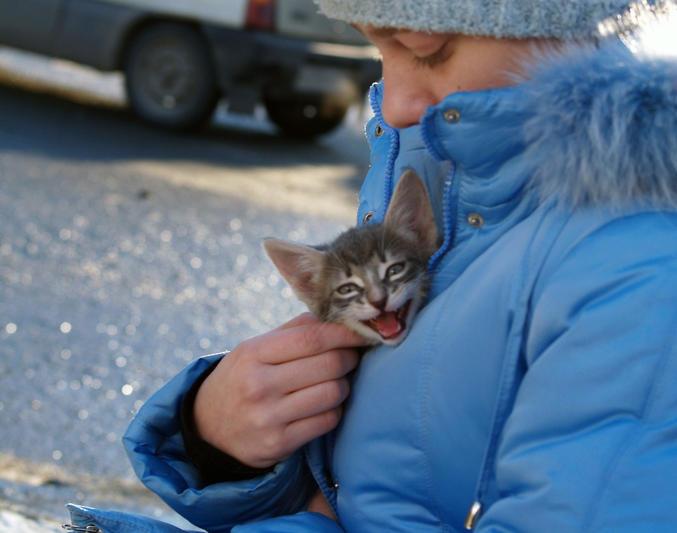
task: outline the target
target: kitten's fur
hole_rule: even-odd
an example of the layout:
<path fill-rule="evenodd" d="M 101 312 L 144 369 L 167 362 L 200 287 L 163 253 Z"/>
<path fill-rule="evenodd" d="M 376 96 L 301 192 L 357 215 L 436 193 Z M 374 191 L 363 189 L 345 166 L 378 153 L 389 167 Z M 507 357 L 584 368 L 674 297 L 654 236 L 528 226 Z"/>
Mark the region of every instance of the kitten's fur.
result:
<path fill-rule="evenodd" d="M 373 343 L 398 344 L 408 333 L 411 323 L 425 296 L 428 286 L 427 261 L 438 246 L 438 234 L 431 205 L 424 184 L 413 171 L 406 171 L 399 180 L 383 223 L 351 228 L 327 245 L 312 247 L 275 239 L 265 239 L 264 247 L 268 255 L 299 298 L 321 320 L 343 323 Z"/>

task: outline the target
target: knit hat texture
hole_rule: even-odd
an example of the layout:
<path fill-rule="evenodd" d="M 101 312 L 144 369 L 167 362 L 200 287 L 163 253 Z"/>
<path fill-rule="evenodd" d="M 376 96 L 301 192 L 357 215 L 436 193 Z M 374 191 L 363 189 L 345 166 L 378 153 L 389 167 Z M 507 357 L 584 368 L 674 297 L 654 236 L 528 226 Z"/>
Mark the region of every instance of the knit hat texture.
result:
<path fill-rule="evenodd" d="M 489 36 L 504 38 L 530 38 L 534 37 L 555 38 L 567 40 L 582 39 L 599 36 L 599 24 L 610 19 L 620 19 L 639 4 L 649 8 L 654 4 L 663 3 L 658 0 L 453 0 L 315 0 L 323 13 L 330 17 L 348 22 L 381 27 L 401 28 L 419 31 L 460 33 L 468 35 Z"/>

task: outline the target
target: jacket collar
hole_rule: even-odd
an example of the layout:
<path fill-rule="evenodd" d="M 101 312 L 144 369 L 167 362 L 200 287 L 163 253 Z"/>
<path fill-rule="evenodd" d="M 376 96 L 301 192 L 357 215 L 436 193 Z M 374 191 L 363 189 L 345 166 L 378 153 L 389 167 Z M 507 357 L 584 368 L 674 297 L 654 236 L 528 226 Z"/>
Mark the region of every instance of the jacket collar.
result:
<path fill-rule="evenodd" d="M 401 139 L 417 147 L 423 142 L 437 160 L 451 160 L 463 173 L 468 186 L 476 191 L 478 205 L 498 206 L 527 188 L 534 191 L 541 198 L 551 197 L 572 207 L 594 204 L 622 207 L 630 202 L 677 209 L 677 58 L 677 42 L 673 40 L 657 50 L 654 35 L 677 21 L 674 13 L 668 19 L 656 20 L 623 42 L 614 37 L 596 46 L 573 45 L 563 50 L 543 54 L 527 68 L 526 80 L 512 87 L 452 94 L 428 110 L 419 126 L 400 131 Z"/>
<path fill-rule="evenodd" d="M 630 37 L 624 42 L 615 38 L 595 47 L 573 47 L 556 54 L 545 55 L 531 67 L 528 81 L 518 87 L 531 104 L 531 116 L 524 122 L 525 156 L 534 163 L 531 185 L 544 197 L 553 196 L 571 206 L 604 204 L 613 208 L 634 204 L 673 209 L 677 208 L 677 42 L 672 36 L 662 48 L 649 47 L 653 32 L 661 33 L 663 25 L 677 24 L 677 7 L 673 16 L 664 20 L 655 20 L 635 37 Z"/>
<path fill-rule="evenodd" d="M 523 92 L 513 87 L 472 92 L 453 93 L 438 104 L 429 108 L 421 122 L 423 140 L 432 154 L 439 160 L 450 160 L 466 174 L 478 178 L 490 178 L 509 160 L 524 150 L 525 144 L 523 132 L 525 122 L 529 115 L 529 106 Z"/>
<path fill-rule="evenodd" d="M 529 172 L 525 159 L 517 156 L 523 153 L 525 144 L 522 133 L 528 112 L 528 104 L 525 96 L 513 87 L 453 94 L 428 110 L 420 124 L 400 129 L 390 128 L 381 114 L 383 84 L 377 84 L 372 87 L 370 98 L 375 117 L 397 140 L 398 157 L 394 166 L 396 174 L 405 168 L 414 168 L 425 181 L 429 191 L 440 227 L 444 226 L 443 211 L 449 209 L 448 202 L 460 203 L 465 212 L 480 211 L 488 224 L 500 223 L 522 203 L 530 210 L 534 207 L 533 202 L 525 202 L 522 194 Z M 455 182 L 452 193 L 448 198 L 444 191 L 448 180 Z M 440 163 L 451 162 L 452 177 L 448 166 Z M 459 114 L 450 120 L 449 112 Z"/>

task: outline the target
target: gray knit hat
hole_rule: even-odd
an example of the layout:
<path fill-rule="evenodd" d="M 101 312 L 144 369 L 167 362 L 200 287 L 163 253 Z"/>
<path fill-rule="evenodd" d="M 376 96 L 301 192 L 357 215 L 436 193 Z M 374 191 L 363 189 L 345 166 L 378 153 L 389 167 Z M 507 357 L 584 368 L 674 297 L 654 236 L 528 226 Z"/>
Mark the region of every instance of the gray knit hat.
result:
<path fill-rule="evenodd" d="M 583 39 L 599 35 L 599 25 L 604 21 L 620 19 L 639 4 L 649 8 L 654 4 L 664 3 L 658 0 L 414 0 L 315 0 L 322 12 L 331 18 L 378 27 L 389 27 L 432 32 L 447 32 L 508 38 L 548 37 L 568 40 Z"/>

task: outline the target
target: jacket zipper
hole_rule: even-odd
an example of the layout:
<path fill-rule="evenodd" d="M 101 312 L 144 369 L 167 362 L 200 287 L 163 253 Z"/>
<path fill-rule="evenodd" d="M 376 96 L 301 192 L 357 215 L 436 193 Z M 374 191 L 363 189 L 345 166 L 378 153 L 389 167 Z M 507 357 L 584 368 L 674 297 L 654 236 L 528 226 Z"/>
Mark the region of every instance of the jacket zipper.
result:
<path fill-rule="evenodd" d="M 325 470 L 318 472 L 317 466 L 312 460 L 310 452 L 309 445 L 305 445 L 303 450 L 305 457 L 306 464 L 308 464 L 314 479 L 322 493 L 336 515 L 338 515 L 336 490 L 338 488 L 336 483 L 332 481 L 333 485 L 330 487 L 327 477 L 327 473 L 329 472 L 329 466 L 325 465 Z"/>
<path fill-rule="evenodd" d="M 451 203 L 452 197 L 452 189 L 455 184 L 456 166 L 453 161 L 450 161 L 451 166 L 445 179 L 443 190 L 443 221 L 444 225 L 443 230 L 443 242 L 439 249 L 430 257 L 428 264 L 428 271 L 431 273 L 436 269 L 441 259 L 450 249 L 453 241 L 454 229 L 454 221 L 456 209 L 452 209 Z"/>
<path fill-rule="evenodd" d="M 439 265 L 442 258 L 452 247 L 453 241 L 455 237 L 455 229 L 454 220 L 456 216 L 457 209 L 451 207 L 452 195 L 452 190 L 456 183 L 456 166 L 455 162 L 449 159 L 451 166 L 444 183 L 443 192 L 443 203 L 444 239 L 442 244 L 429 260 L 428 267 L 428 272 L 432 274 Z M 480 500 L 480 490 L 476 490 L 475 494 L 477 499 L 474 501 L 469 509 L 464 522 L 464 526 L 466 530 L 473 530 L 482 513 L 483 506 Z M 443 156 L 439 154 L 432 142 L 428 128 L 423 127 L 423 136 L 424 142 L 429 152 L 435 156 L 438 160 L 444 160 Z"/>
<path fill-rule="evenodd" d="M 438 150 L 434 141 L 433 134 L 430 130 L 434 125 L 434 121 L 431 123 L 430 119 L 436 111 L 431 106 L 421 122 L 422 137 L 427 150 L 435 159 L 441 162 L 448 161 L 451 165 L 446 177 L 443 189 L 443 226 L 444 239 L 442 244 L 429 260 L 428 265 L 428 271 L 432 274 L 437 267 L 442 257 L 451 249 L 454 238 L 454 219 L 456 216 L 456 205 L 452 208 L 451 204 L 453 187 L 456 185 L 456 163 Z"/>
<path fill-rule="evenodd" d="M 443 190 L 443 231 L 444 235 L 442 245 L 430 258 L 428 264 L 428 272 L 433 273 L 442 258 L 452 246 L 454 235 L 454 221 L 456 210 L 451 208 L 452 190 L 455 184 L 456 168 L 454 161 L 450 160 L 450 168 L 445 179 Z M 399 150 L 399 136 L 396 130 L 388 126 L 383 119 L 380 106 L 377 100 L 377 94 L 378 86 L 376 90 L 372 90 L 369 96 L 372 109 L 380 124 L 389 130 L 392 136 L 386 162 L 386 173 L 384 177 L 384 195 L 383 202 L 384 210 L 389 204 L 393 190 L 393 181 L 395 161 Z M 473 529 L 482 512 L 482 505 L 480 501 L 474 501 L 463 524 L 468 531 Z M 428 151 L 439 160 L 442 160 L 433 146 L 427 128 L 423 128 L 422 136 Z M 326 484 L 317 482 L 322 490 L 330 501 Z"/>

